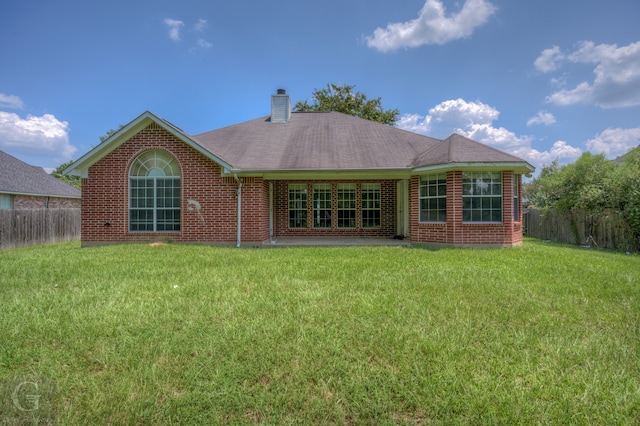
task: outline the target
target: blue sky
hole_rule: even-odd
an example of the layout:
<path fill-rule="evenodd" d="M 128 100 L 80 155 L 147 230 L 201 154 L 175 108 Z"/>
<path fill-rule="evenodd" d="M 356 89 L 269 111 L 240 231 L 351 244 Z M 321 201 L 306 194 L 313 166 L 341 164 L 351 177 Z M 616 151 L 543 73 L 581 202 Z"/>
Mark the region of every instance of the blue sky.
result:
<path fill-rule="evenodd" d="M 90 150 L 107 131 L 129 122 L 148 109 L 192 135 L 270 114 L 270 95 L 284 87 L 294 102 L 310 98 L 312 91 L 331 83 L 352 85 L 370 97 L 381 97 L 384 108 L 397 108 L 401 112 L 397 127 L 439 138 L 457 132 L 525 159 L 538 168 L 556 159 L 562 164 L 572 162 L 583 152 L 604 153 L 611 159 L 640 144 L 640 3 L 636 0 L 546 0 L 530 1 L 486 0 L 352 0 L 296 1 L 114 0 L 108 2 L 7 0 L 0 7 L 0 149 L 33 165 L 53 168 Z"/>

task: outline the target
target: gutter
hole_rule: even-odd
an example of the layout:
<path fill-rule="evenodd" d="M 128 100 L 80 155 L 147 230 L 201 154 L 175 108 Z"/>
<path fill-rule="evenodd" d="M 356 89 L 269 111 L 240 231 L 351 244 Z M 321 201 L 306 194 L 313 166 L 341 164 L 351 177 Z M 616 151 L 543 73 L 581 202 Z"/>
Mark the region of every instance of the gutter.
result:
<path fill-rule="evenodd" d="M 531 173 L 536 169 L 527 162 L 453 162 L 426 166 L 415 167 L 412 171 L 414 173 L 421 173 L 435 171 L 439 171 L 444 169 L 459 170 L 465 171 L 470 170 L 493 170 L 497 171 L 508 170 L 513 170 L 520 174 Z"/>
<path fill-rule="evenodd" d="M 237 240 L 236 247 L 240 248 L 241 244 L 241 207 L 242 203 L 241 201 L 242 187 L 243 185 L 241 179 L 238 178 L 237 174 L 234 173 L 234 179 L 236 180 L 237 184 L 236 196 L 237 200 Z"/>

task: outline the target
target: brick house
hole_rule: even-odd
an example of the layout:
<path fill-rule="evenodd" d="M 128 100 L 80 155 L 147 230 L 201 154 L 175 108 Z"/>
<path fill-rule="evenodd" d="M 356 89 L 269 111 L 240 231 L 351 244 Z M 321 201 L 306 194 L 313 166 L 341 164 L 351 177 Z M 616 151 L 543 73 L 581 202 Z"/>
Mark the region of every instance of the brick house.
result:
<path fill-rule="evenodd" d="M 290 98 L 282 89 L 271 98 L 271 115 L 197 135 L 190 135 L 150 112 L 144 113 L 76 161 L 64 172 L 82 177 L 82 243 L 87 245 L 164 240 L 188 243 L 259 245 L 290 237 L 373 237 L 382 238 L 405 237 L 409 242 L 451 246 L 489 246 L 508 247 L 520 244 L 522 239 L 521 177 L 535 170 L 526 161 L 456 134 L 442 141 L 336 112 L 291 113 Z"/>
<path fill-rule="evenodd" d="M 30 165 L 0 150 L 0 209 L 29 209 L 52 208 L 80 208 L 81 192 L 80 190 L 47 174 L 42 168 Z"/>

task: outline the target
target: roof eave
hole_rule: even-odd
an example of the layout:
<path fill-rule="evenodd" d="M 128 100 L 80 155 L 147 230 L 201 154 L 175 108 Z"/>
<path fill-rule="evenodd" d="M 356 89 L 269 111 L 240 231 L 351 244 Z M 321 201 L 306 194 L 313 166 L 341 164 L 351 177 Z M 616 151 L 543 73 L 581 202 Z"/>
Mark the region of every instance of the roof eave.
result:
<path fill-rule="evenodd" d="M 259 176 L 266 180 L 285 180 L 308 179 L 379 179 L 383 178 L 390 179 L 406 179 L 410 177 L 411 173 L 411 168 L 383 168 L 361 169 L 341 169 L 332 168 L 328 169 L 242 169 L 224 170 L 224 174 L 228 175 L 247 176 Z"/>
<path fill-rule="evenodd" d="M 512 171 L 518 174 L 529 174 L 534 172 L 535 168 L 527 162 L 456 162 L 454 163 L 447 163 L 432 165 L 417 167 L 413 168 L 413 174 L 419 174 L 449 170 L 474 171 L 502 171 L 507 170 Z"/>
<path fill-rule="evenodd" d="M 166 131 L 175 137 L 179 139 L 197 151 L 218 164 L 224 169 L 232 169 L 233 167 L 201 146 L 186 134 L 164 120 L 150 112 L 146 111 L 135 119 L 75 161 L 63 171 L 63 174 L 69 176 L 78 176 L 84 178 L 88 177 L 88 169 L 105 156 L 117 148 L 150 124 L 154 123 L 159 125 Z"/>
<path fill-rule="evenodd" d="M 81 195 L 73 196 L 75 195 L 64 195 L 40 193 L 33 193 L 21 191 L 12 191 L 0 190 L 0 193 L 4 194 L 13 195 L 19 195 L 30 196 L 41 197 L 60 198 L 81 199 Z"/>

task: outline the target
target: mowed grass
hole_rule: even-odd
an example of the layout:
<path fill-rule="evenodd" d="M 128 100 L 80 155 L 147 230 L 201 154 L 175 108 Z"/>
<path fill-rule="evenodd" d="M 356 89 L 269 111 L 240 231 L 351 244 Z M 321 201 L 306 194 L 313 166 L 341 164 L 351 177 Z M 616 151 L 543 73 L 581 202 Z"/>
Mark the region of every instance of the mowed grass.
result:
<path fill-rule="evenodd" d="M 640 420 L 640 257 L 528 241 L 516 249 L 489 250 L 374 247 L 244 249 L 179 245 L 129 245 L 81 249 L 76 242 L 0 252 L 0 380 L 54 381 L 55 385 L 55 415 L 59 424 L 515 424 L 637 424 Z"/>

